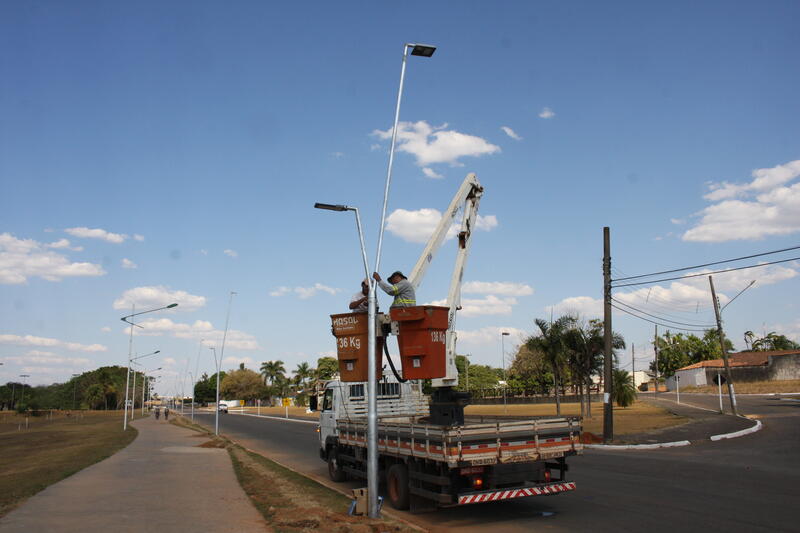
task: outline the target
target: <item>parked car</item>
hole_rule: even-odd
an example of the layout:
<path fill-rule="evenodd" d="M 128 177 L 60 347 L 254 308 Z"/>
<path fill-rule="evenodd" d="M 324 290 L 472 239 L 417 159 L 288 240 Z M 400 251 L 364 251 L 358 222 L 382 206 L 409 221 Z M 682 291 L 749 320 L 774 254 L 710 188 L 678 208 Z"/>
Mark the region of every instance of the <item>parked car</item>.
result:
<path fill-rule="evenodd" d="M 228 413 L 228 406 L 225 404 L 220 403 L 218 407 L 218 410 L 223 413 Z"/>

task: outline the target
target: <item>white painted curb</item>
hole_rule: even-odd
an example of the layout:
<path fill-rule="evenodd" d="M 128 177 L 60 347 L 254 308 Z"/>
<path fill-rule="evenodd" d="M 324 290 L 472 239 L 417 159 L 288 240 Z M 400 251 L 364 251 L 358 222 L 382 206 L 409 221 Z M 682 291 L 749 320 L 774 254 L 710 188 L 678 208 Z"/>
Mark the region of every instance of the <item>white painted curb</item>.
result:
<path fill-rule="evenodd" d="M 686 446 L 692 444 L 687 440 L 682 441 L 678 441 L 662 443 L 630 445 L 613 445 L 591 444 L 584 444 L 584 448 L 590 448 L 616 450 L 640 450 Z"/>
<path fill-rule="evenodd" d="M 749 428 L 735 432 L 730 433 L 711 436 L 710 440 L 714 441 L 718 441 L 724 439 L 728 439 L 740 437 L 752 433 L 754 433 L 762 429 L 762 424 L 760 420 L 755 420 L 755 425 Z"/>

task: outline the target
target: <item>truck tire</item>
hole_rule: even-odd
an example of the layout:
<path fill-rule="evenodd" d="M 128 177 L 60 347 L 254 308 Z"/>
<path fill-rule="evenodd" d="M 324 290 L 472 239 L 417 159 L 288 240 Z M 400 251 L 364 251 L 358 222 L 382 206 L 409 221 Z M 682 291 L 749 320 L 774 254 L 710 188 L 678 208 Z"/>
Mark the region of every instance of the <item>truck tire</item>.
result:
<path fill-rule="evenodd" d="M 401 510 L 407 510 L 409 507 L 409 481 L 408 470 L 405 464 L 398 463 L 391 466 L 387 473 L 387 490 L 390 504 L 396 509 Z"/>
<path fill-rule="evenodd" d="M 341 482 L 346 480 L 346 473 L 342 469 L 337 457 L 337 447 L 331 447 L 328 451 L 327 457 L 328 473 L 332 481 L 337 482 Z"/>

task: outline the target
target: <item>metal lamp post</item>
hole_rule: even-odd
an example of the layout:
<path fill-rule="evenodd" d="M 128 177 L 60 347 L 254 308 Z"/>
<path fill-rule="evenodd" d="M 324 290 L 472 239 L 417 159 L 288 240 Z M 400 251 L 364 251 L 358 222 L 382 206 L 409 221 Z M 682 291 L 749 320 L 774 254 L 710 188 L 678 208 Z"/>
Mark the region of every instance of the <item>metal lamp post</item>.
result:
<path fill-rule="evenodd" d="M 135 406 L 135 398 L 136 372 L 133 368 L 133 383 L 131 389 L 131 422 L 134 418 Z M 160 350 L 156 350 L 156 351 L 131 359 L 130 363 L 134 364 L 141 365 L 140 363 L 136 363 L 137 360 L 154 355 L 160 353 Z"/>
<path fill-rule="evenodd" d="M 120 320 L 127 323 L 131 326 L 130 330 L 128 362 L 126 380 L 125 402 L 124 407 L 123 430 L 127 429 L 128 389 L 130 378 L 130 369 L 132 357 L 133 329 L 135 325 L 141 328 L 142 326 L 137 325 L 132 321 L 127 320 L 136 316 L 147 313 L 173 308 L 178 306 L 178 303 L 173 303 L 166 306 L 137 313 L 133 312 L 132 314 L 120 318 Z M 135 303 L 131 308 L 135 312 Z"/>
<path fill-rule="evenodd" d="M 143 371 L 143 380 L 142 403 L 141 410 L 142 416 L 144 416 L 145 394 L 146 390 L 149 388 L 149 384 L 147 374 L 157 371 L 162 369 L 162 367 L 157 367 L 159 368 L 149 370 L 147 371 Z"/>
<path fill-rule="evenodd" d="M 507 375 L 505 361 L 504 337 L 511 334 L 508 332 L 501 332 L 501 340 L 502 362 L 503 373 L 505 384 L 503 390 L 504 410 L 504 414 L 507 415 L 507 394 L 506 390 L 508 385 L 507 379 Z"/>
<path fill-rule="evenodd" d="M 378 498 L 378 461 L 377 438 L 377 409 L 376 364 L 374 350 L 371 350 L 368 361 L 368 461 L 367 467 L 368 493 L 368 514 L 371 519 L 379 517 Z M 380 270 L 380 264 L 388 198 L 390 188 L 394 157 L 407 59 L 410 50 L 411 55 L 430 58 L 434 53 L 437 47 L 423 44 L 407 43 L 403 47 L 400 80 L 396 104 L 383 201 L 376 254 L 375 267 L 376 272 Z M 369 325 L 373 330 L 369 332 L 370 338 L 374 344 L 374 325 L 376 303 L 375 294 L 375 281 L 368 276 L 370 280 L 370 286 L 368 300 L 368 314 Z"/>
<path fill-rule="evenodd" d="M 31 376 L 27 374 L 22 374 L 18 376 L 22 378 L 23 378 L 22 388 L 21 395 L 20 404 L 24 406 L 24 402 L 25 382 L 27 377 Z"/>
<path fill-rule="evenodd" d="M 219 435 L 219 401 L 220 371 L 223 355 L 224 357 L 224 349 L 229 323 L 230 314 L 233 296 L 238 293 L 231 291 L 230 294 L 225 326 L 219 360 L 217 361 L 216 351 L 214 347 L 209 347 L 214 353 L 215 361 L 217 365 L 216 390 L 216 403 L 215 426 L 215 435 Z"/>
<path fill-rule="evenodd" d="M 196 379 L 194 375 L 190 370 L 188 373 L 191 379 L 190 381 L 191 383 L 192 391 L 191 400 L 192 398 L 191 407 L 191 419 L 193 422 L 194 418 L 194 408 L 195 398 L 194 394 L 195 380 Z"/>
<path fill-rule="evenodd" d="M 216 388 L 215 419 L 215 435 L 218 435 L 219 419 L 219 395 L 220 375 L 221 357 L 219 361 L 218 361 L 215 347 L 208 347 L 213 352 L 215 361 L 216 371 Z"/>

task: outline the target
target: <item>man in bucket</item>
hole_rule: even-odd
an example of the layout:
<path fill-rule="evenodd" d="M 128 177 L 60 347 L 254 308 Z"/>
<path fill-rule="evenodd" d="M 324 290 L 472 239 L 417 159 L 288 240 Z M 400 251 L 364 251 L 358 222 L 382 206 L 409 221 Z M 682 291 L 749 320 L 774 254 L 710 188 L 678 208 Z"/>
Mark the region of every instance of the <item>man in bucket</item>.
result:
<path fill-rule="evenodd" d="M 379 274 L 375 272 L 373 276 L 382 290 L 395 298 L 391 307 L 409 307 L 416 306 L 415 290 L 411 283 L 407 280 L 406 276 L 399 271 L 395 271 L 388 279 L 389 283 L 383 282 Z"/>

